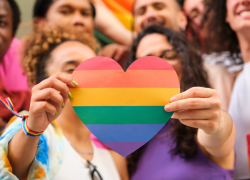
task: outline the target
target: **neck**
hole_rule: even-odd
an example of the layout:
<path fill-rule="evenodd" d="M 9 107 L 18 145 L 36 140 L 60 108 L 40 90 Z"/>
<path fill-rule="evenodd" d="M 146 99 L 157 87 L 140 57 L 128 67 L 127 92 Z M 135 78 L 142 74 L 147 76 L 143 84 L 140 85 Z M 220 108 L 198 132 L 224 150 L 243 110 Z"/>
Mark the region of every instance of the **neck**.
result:
<path fill-rule="evenodd" d="M 250 62 L 250 35 L 249 31 L 247 32 L 243 33 L 245 34 L 242 33 L 238 33 L 237 35 L 240 47 L 241 52 L 243 59 L 244 63 Z"/>
<path fill-rule="evenodd" d="M 61 128 L 66 138 L 75 146 L 80 149 L 88 151 L 92 151 L 92 147 L 90 137 L 90 132 L 87 127 L 83 124 L 77 115 L 74 111 L 69 101 L 65 104 L 65 107 L 62 113 L 57 120 L 57 122 Z"/>

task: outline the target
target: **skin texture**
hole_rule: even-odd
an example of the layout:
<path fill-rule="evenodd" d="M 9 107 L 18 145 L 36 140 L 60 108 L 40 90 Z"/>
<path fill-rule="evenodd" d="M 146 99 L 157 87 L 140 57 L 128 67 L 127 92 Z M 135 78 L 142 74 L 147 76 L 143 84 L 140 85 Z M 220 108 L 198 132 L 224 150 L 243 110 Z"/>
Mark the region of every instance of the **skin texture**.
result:
<path fill-rule="evenodd" d="M 250 61 L 250 32 L 249 34 L 250 26 L 250 15 L 243 14 L 240 12 L 249 11 L 250 11 L 250 1 L 248 0 L 227 0 L 227 4 L 226 5 L 227 9 L 226 22 L 229 23 L 229 24 L 232 29 L 237 35 L 240 46 L 241 51 L 243 59 L 243 60 L 245 63 Z"/>
<path fill-rule="evenodd" d="M 223 168 L 228 169 L 233 169 L 234 165 L 234 151 L 233 147 L 235 139 L 235 127 L 233 122 L 230 116 L 225 112 L 221 110 L 221 105 L 218 94 L 215 90 L 207 88 L 196 87 L 188 90 L 182 93 L 171 98 L 171 103 L 165 106 L 165 110 L 168 112 L 175 112 L 172 118 L 179 119 L 182 124 L 186 125 L 191 127 L 198 128 L 197 138 L 197 142 L 201 149 L 207 157 Z M 137 58 L 142 57 L 148 55 L 153 55 L 158 56 L 165 50 L 172 48 L 172 46 L 163 35 L 154 33 L 146 36 L 143 38 L 138 46 L 136 54 Z M 177 58 L 176 60 L 168 61 L 174 68 L 178 75 L 179 79 L 181 79 L 181 68 Z"/>
<path fill-rule="evenodd" d="M 183 7 L 188 16 L 199 26 L 200 25 L 204 15 L 205 10 L 204 5 L 204 0 L 185 0 L 184 5 Z"/>
<path fill-rule="evenodd" d="M 169 43 L 164 35 L 160 34 L 152 33 L 154 34 L 150 34 L 144 37 L 140 42 L 137 49 L 136 56 L 137 58 L 146 56 L 150 55 L 159 57 L 165 50 L 169 50 L 173 49 L 173 46 Z M 172 66 L 173 66 L 177 73 L 178 77 L 181 77 L 181 69 L 179 59 L 174 59 L 172 60 L 165 60 Z"/>
<path fill-rule="evenodd" d="M 158 25 L 171 28 L 172 29 L 178 31 L 180 31 L 180 29 L 185 28 L 187 24 L 187 20 L 185 15 L 178 5 L 178 3 L 174 0 L 136 0 L 134 6 L 134 12 L 135 22 L 134 26 L 136 31 L 139 33 L 143 31 L 146 28 L 151 25 Z"/>
<path fill-rule="evenodd" d="M 69 87 L 76 87 L 72 82 L 73 80 L 69 74 L 83 61 L 96 56 L 93 50 L 87 46 L 76 41 L 68 41 L 58 46 L 52 53 L 46 70 L 48 74 L 49 78 L 36 85 L 32 89 L 32 94 L 29 115 L 28 126 L 32 131 L 40 132 L 46 129 L 50 123 L 56 120 L 60 126 L 66 138 L 78 149 L 82 151 L 89 152 L 93 151 L 90 138 L 90 132 L 87 128 L 81 121 L 73 109 L 69 101 L 68 92 L 69 94 Z M 37 145 L 40 137 L 33 138 L 25 135 L 21 128 L 20 130 L 14 137 L 9 144 L 9 161 L 12 166 L 14 174 L 21 180 L 26 179 L 29 168 L 36 154 Z M 116 164 L 122 180 L 128 180 L 128 174 L 127 169 L 121 167 L 126 167 L 126 161 L 119 155 L 112 153 L 111 154 Z M 87 160 L 91 160 L 94 156 L 90 155 L 86 155 L 78 154 Z M 66 104 L 64 108 L 62 108 L 62 103 Z"/>
<path fill-rule="evenodd" d="M 88 33 L 93 34 L 94 24 L 94 20 L 92 16 L 92 12 L 90 4 L 88 0 L 75 1 L 69 0 L 55 0 L 55 1 L 50 7 L 46 15 L 46 18 L 39 19 L 38 24 L 38 28 L 41 29 L 55 28 L 56 27 L 71 28 L 73 29 L 75 33 Z"/>
<path fill-rule="evenodd" d="M 151 25 L 158 25 L 170 28 L 174 30 L 179 31 L 186 28 L 187 23 L 187 19 L 184 13 L 179 6 L 175 0 L 136 0 L 134 6 L 134 26 L 136 33 L 140 33 L 146 28 Z M 109 57 L 119 62 L 122 67 L 126 67 L 126 61 L 124 57 L 126 57 L 130 47 L 122 45 L 116 44 L 114 45 L 109 45 L 99 53 L 99 55 Z"/>
<path fill-rule="evenodd" d="M 11 8 L 9 4 L 6 0 L 0 0 L 0 61 L 1 63 L 2 59 L 7 51 L 12 41 L 13 37 L 13 31 L 12 16 L 12 12 Z"/>

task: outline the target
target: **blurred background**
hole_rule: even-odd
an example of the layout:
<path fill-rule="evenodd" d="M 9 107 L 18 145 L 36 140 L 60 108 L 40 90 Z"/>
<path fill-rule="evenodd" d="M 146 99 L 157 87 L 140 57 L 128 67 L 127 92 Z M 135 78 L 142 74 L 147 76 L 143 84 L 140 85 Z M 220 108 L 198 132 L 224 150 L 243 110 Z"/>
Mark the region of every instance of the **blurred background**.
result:
<path fill-rule="evenodd" d="M 20 39 L 20 38 L 24 37 L 24 35 L 31 31 L 32 27 L 32 11 L 34 4 L 35 1 L 33 0 L 16 0 L 17 4 L 18 2 L 19 7 L 21 10 L 21 17 L 22 21 L 19 27 L 16 37 Z"/>

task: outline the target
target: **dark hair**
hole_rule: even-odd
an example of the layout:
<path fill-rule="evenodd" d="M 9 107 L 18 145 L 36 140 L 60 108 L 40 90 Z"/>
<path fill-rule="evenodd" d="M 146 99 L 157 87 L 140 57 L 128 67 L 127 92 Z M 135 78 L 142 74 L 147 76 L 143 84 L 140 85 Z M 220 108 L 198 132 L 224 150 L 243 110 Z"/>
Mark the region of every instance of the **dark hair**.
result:
<path fill-rule="evenodd" d="M 184 34 L 176 32 L 170 29 L 162 27 L 156 26 L 150 26 L 142 33 L 138 35 L 137 39 L 133 43 L 131 53 L 131 57 L 132 61 L 136 60 L 136 54 L 138 46 L 141 40 L 147 35 L 155 33 L 164 35 L 168 41 L 178 53 L 179 59 L 180 59 L 181 69 L 183 75 L 181 79 L 180 86 L 182 92 L 188 90 L 188 89 L 196 86 L 205 87 L 210 87 L 207 79 L 207 75 L 203 67 L 203 61 L 196 48 L 192 44 L 192 43 L 188 41 Z M 178 121 L 171 121 L 171 127 L 172 125 L 171 134 L 175 143 L 175 147 L 173 147 L 171 151 L 172 155 L 180 155 L 182 158 L 187 159 L 191 158 L 195 156 L 197 152 L 197 146 L 195 142 L 194 137 L 197 132 L 197 129 L 186 126 L 182 124 Z M 129 167 L 130 173 L 135 170 L 135 164 L 139 157 L 141 149 L 128 157 Z"/>
<path fill-rule="evenodd" d="M 16 33 L 21 20 L 21 15 L 20 10 L 16 2 L 14 1 L 16 0 L 7 0 L 10 5 L 12 12 L 12 22 L 13 26 L 12 28 L 13 32 L 13 36 L 15 36 Z"/>
<path fill-rule="evenodd" d="M 34 7 L 33 14 L 33 18 L 38 18 L 40 17 L 45 18 L 48 11 L 51 5 L 53 4 L 54 0 L 36 0 Z M 90 3 L 92 11 L 92 15 L 94 19 L 96 15 L 96 11 L 94 6 L 91 1 Z"/>
<path fill-rule="evenodd" d="M 197 26 L 190 17 L 187 16 L 187 24 L 185 32 L 188 39 L 198 48 L 203 54 L 206 50 L 204 38 L 201 32 L 201 27 Z M 183 7 L 185 0 L 175 0 L 179 6 L 181 11 L 185 12 L 183 9 Z M 134 7 L 136 0 L 135 0 L 133 5 L 132 7 L 133 17 L 134 15 Z M 134 31 L 134 21 L 132 21 L 132 28 Z"/>
<path fill-rule="evenodd" d="M 207 0 L 208 7 L 208 11 L 209 11 L 211 16 L 210 18 L 211 20 L 208 26 L 209 38 L 214 46 L 211 47 L 214 52 L 220 53 L 225 51 L 229 51 L 232 58 L 235 60 L 237 59 L 240 52 L 239 42 L 238 41 L 236 33 L 232 30 L 230 26 L 226 21 L 227 8 L 226 5 L 227 0 Z"/>

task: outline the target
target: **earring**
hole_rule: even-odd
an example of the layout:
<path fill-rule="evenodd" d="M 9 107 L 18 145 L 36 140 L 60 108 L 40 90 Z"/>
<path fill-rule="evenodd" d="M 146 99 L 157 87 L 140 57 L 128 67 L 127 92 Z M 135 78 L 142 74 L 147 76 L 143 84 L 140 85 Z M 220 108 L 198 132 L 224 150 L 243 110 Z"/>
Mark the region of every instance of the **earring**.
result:
<path fill-rule="evenodd" d="M 186 26 L 182 26 L 181 29 L 183 31 L 185 31 L 186 30 Z"/>

